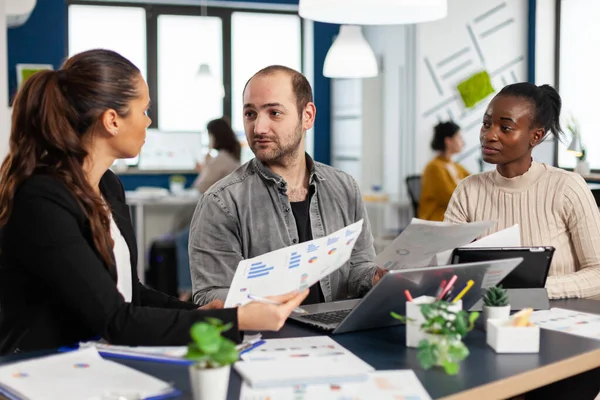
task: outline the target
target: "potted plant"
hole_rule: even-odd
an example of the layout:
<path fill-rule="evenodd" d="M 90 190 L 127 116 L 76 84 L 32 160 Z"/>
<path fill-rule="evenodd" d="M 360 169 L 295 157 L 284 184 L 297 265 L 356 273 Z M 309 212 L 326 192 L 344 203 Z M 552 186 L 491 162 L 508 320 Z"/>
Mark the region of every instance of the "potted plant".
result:
<path fill-rule="evenodd" d="M 222 332 L 229 330 L 233 324 L 223 324 L 220 320 L 213 318 L 206 318 L 204 322 L 198 322 L 193 325 L 190 330 L 192 341 L 188 346 L 186 358 L 196 362 L 189 367 L 190 379 L 194 400 L 226 400 L 231 364 L 238 360 L 239 354 L 234 342 L 222 336 Z"/>
<path fill-rule="evenodd" d="M 571 116 L 567 124 L 567 130 L 571 133 L 572 137 L 572 141 L 567 150 L 568 151 L 574 153 L 578 161 L 574 170 L 574 172 L 578 173 L 581 175 L 589 175 L 590 171 L 590 167 L 586 155 L 586 150 L 583 144 L 582 136 L 581 136 L 579 123 L 575 118 Z"/>
<path fill-rule="evenodd" d="M 590 174 L 590 168 L 589 164 L 587 160 L 586 152 L 586 148 L 582 147 L 580 156 L 577 156 L 578 161 L 576 166 L 575 171 L 581 175 L 585 176 Z"/>
<path fill-rule="evenodd" d="M 486 327 L 488 319 L 508 319 L 510 316 L 510 308 L 507 290 L 499 286 L 493 286 L 487 289 L 483 297 L 484 307 L 483 306 L 484 320 L 484 328 Z"/>
<path fill-rule="evenodd" d="M 174 194 L 178 194 L 184 192 L 185 190 L 186 179 L 185 176 L 178 174 L 174 175 L 171 175 L 169 179 L 169 187 L 170 191 Z"/>
<path fill-rule="evenodd" d="M 478 312 L 467 313 L 466 311 L 453 309 L 450 302 L 438 300 L 432 303 L 420 305 L 420 309 L 425 321 L 419 328 L 425 333 L 426 338 L 421 340 L 417 348 L 417 358 L 424 369 L 428 369 L 434 366 L 442 366 L 447 374 L 454 375 L 459 372 L 459 363 L 469 355 L 469 351 L 462 339 L 473 329 L 475 320 L 480 316 Z M 407 318 L 392 312 L 391 316 L 406 323 Z"/>

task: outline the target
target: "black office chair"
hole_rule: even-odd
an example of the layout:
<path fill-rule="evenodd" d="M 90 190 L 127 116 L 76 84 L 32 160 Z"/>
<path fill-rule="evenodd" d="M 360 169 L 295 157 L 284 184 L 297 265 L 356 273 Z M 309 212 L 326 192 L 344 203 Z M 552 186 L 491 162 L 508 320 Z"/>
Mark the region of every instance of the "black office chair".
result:
<path fill-rule="evenodd" d="M 415 218 L 418 217 L 418 212 L 419 204 L 421 193 L 421 175 L 410 175 L 405 178 L 406 184 L 411 201 Z"/>

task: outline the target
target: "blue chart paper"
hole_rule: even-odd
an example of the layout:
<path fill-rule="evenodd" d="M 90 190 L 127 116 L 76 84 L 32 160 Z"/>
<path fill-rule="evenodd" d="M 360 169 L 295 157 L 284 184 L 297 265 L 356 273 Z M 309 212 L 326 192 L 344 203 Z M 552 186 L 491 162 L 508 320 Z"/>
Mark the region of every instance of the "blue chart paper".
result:
<path fill-rule="evenodd" d="M 279 295 L 298 290 L 302 290 L 311 286 L 321 279 L 342 266 L 350 259 L 354 245 L 362 230 L 363 219 L 328 236 L 284 248 L 250 259 L 244 260 L 239 263 L 225 303 L 225 307 L 234 307 L 243 305 L 251 301 L 248 295 L 263 297 Z"/>

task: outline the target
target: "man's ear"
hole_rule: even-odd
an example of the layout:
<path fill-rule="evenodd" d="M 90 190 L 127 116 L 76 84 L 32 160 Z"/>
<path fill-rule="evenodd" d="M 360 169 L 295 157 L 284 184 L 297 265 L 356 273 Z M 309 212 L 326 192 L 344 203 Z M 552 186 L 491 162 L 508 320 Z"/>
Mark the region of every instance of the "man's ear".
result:
<path fill-rule="evenodd" d="M 313 102 L 309 102 L 305 107 L 302 114 L 302 126 L 305 131 L 310 129 L 313 127 L 316 116 L 316 107 L 314 103 Z"/>
<path fill-rule="evenodd" d="M 114 109 L 107 109 L 101 116 L 101 122 L 104 129 L 108 134 L 113 136 L 118 134 L 118 131 L 122 123 L 121 118 L 118 114 Z"/>

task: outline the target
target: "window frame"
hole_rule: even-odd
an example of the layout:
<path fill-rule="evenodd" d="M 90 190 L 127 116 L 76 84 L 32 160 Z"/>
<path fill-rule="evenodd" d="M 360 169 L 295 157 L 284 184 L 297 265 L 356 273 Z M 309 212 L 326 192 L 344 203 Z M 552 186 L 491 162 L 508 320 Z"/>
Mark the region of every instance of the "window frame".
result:
<path fill-rule="evenodd" d="M 145 8 L 146 14 L 146 29 L 147 81 L 152 102 L 152 106 L 149 111 L 149 117 L 153 120 L 149 128 L 158 129 L 159 124 L 158 111 L 160 104 L 160 99 L 158 91 L 158 15 L 204 16 L 213 17 L 218 17 L 222 19 L 223 67 L 222 75 L 225 94 L 223 101 L 223 114 L 232 118 L 232 95 L 231 91 L 232 85 L 232 58 L 231 27 L 232 13 L 237 12 L 271 14 L 298 15 L 297 11 L 289 10 L 250 7 L 246 8 L 237 6 L 235 7 L 219 6 L 207 4 L 205 8 L 199 5 L 180 5 L 162 4 L 127 1 L 75 0 L 66 0 L 67 36 L 66 44 L 67 48 L 66 54 L 68 54 L 68 30 L 69 6 L 78 5 Z M 302 69 L 305 61 L 304 24 L 300 22 L 300 58 Z"/>

